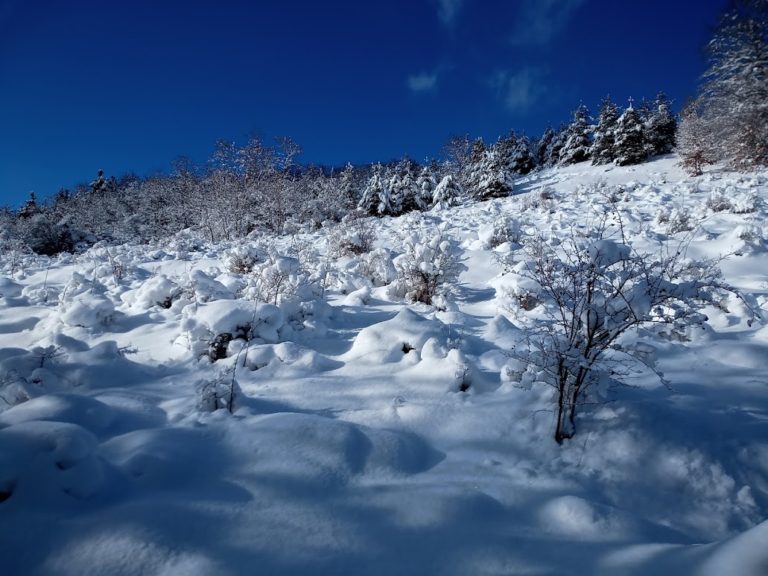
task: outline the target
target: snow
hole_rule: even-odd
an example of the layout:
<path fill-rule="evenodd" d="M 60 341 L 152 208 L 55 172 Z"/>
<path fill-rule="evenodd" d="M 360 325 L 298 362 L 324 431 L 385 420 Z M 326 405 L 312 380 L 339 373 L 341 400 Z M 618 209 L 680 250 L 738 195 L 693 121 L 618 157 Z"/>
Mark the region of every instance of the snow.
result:
<path fill-rule="evenodd" d="M 32 257 L 11 266 L 0 258 L 0 565 L 4 575 L 166 574 L 486 574 L 713 575 L 764 576 L 768 571 L 768 326 L 768 253 L 765 249 L 768 173 L 738 174 L 714 169 L 697 178 L 684 177 L 673 155 L 633 167 L 573 165 L 531 174 L 514 182 L 515 195 L 459 207 L 444 206 L 419 217 L 370 219 L 375 239 L 372 253 L 328 257 L 336 230 L 329 226 L 307 234 L 215 245 L 196 240 L 160 247 L 118 246 L 55 259 Z M 644 365 L 633 366 L 623 386 L 611 386 L 580 411 L 577 436 L 560 446 L 553 441 L 552 391 L 525 358 L 532 331 L 548 318 L 523 245 L 531 235 L 542 235 L 551 246 L 576 240 L 594 265 L 619 268 L 629 250 L 655 255 L 682 243 L 689 258 L 719 258 L 724 281 L 743 292 L 702 310 L 703 326 L 648 326 L 626 337 L 622 347 L 656 363 L 665 380 Z M 455 283 L 432 305 L 409 302 L 397 272 L 409 254 L 425 255 L 430 245 L 460 262 Z M 603 219 L 607 208 L 622 215 L 623 233 L 590 240 L 586 233 Z M 431 273 L 438 262 L 421 259 L 413 272 Z M 232 414 L 222 400 L 231 388 L 236 393 Z M 647 306 L 640 293 L 630 303 L 639 313 Z"/>

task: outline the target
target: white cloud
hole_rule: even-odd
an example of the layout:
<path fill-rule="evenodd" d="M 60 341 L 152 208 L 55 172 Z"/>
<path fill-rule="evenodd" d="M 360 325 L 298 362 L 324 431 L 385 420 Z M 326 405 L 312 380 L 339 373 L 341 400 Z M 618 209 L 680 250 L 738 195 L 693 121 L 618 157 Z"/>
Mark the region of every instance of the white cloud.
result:
<path fill-rule="evenodd" d="M 457 17 L 464 0 L 437 0 L 438 8 L 438 15 L 442 23 L 447 26 L 451 26 L 455 21 Z"/>
<path fill-rule="evenodd" d="M 418 93 L 432 90 L 436 88 L 438 77 L 438 72 L 430 73 L 425 73 L 427 72 L 409 76 L 407 80 L 407 84 L 410 90 Z"/>
<path fill-rule="evenodd" d="M 540 68 L 526 67 L 516 71 L 501 70 L 495 73 L 491 79 L 491 84 L 510 112 L 521 113 L 527 110 L 547 92 L 543 82 L 544 73 Z"/>
<path fill-rule="evenodd" d="M 543 45 L 549 43 L 552 39 L 567 23 L 575 11 L 583 4 L 585 0 L 521 0 L 520 7 L 512 37 L 512 43 L 518 45 Z"/>

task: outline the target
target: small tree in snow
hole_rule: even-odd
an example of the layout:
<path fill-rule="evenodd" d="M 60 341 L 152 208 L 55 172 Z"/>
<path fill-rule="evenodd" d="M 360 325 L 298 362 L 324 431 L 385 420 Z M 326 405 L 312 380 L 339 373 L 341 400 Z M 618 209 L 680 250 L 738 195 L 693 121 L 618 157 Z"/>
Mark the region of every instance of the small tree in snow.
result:
<path fill-rule="evenodd" d="M 590 389 L 613 359 L 622 365 L 633 359 L 641 361 L 641 355 L 621 343 L 622 336 L 639 326 L 656 323 L 688 325 L 704 320 L 697 310 L 702 304 L 715 304 L 726 291 L 735 291 L 721 281 L 719 271 L 712 262 L 697 262 L 687 259 L 681 247 L 657 255 L 640 253 L 632 249 L 621 233 L 618 238 L 611 238 L 605 222 L 587 237 L 573 237 L 555 247 L 540 238 L 527 245 L 527 259 L 522 276 L 536 283 L 548 318 L 544 327 L 531 336 L 531 346 L 525 358 L 532 373 L 530 378 L 553 387 L 556 417 L 555 440 L 561 443 L 575 434 L 577 409 L 585 400 Z"/>
<path fill-rule="evenodd" d="M 696 176 L 701 174 L 705 165 L 714 163 L 717 159 L 717 152 L 712 129 L 702 111 L 702 105 L 700 101 L 692 101 L 683 109 L 677 133 L 677 149 L 681 160 L 680 165 L 690 174 Z"/>

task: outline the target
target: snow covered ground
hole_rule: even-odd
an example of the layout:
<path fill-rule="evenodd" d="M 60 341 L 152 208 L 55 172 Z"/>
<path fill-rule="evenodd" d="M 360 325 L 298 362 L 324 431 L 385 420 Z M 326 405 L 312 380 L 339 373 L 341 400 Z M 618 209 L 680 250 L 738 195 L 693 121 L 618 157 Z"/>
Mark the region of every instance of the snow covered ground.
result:
<path fill-rule="evenodd" d="M 95 247 L 85 254 L 54 259 L 5 256 L 0 275 L 0 552 L 3 575 L 455 574 L 768 575 L 768 325 L 748 322 L 750 305 L 768 315 L 768 174 L 711 173 L 687 179 L 671 157 L 631 168 L 576 166 L 546 171 L 519 180 L 513 197 L 408 217 L 367 221 L 377 236 L 373 253 L 339 256 L 338 241 L 351 231 L 328 228 L 309 234 L 212 246 L 182 235 L 157 246 Z M 666 336 L 639 335 L 653 349 L 668 386 L 649 370 L 581 411 L 578 434 L 561 446 L 554 443 L 551 388 L 522 388 L 508 369 L 511 352 L 540 317 L 535 306 L 521 305 L 526 286 L 505 273 L 499 257 L 515 255 L 524 237 L 564 238 L 595 223 L 613 201 L 634 247 L 648 251 L 684 242 L 693 258 L 729 256 L 720 263 L 725 279 L 745 295 L 706 309 L 707 325 Z M 461 260 L 458 283 L 438 307 L 406 303 L 395 266 L 405 246 L 437 238 Z"/>

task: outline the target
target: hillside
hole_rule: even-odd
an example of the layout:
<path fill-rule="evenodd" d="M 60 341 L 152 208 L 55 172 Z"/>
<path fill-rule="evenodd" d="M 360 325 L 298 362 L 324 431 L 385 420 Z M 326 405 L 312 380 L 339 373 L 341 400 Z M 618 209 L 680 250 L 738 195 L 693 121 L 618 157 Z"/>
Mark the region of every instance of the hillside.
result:
<path fill-rule="evenodd" d="M 627 168 L 580 164 L 537 172 L 514 182 L 514 196 L 465 206 L 330 226 L 309 234 L 210 244 L 186 232 L 153 246 L 95 246 L 83 254 L 50 258 L 6 253 L 0 261 L 0 550 L 5 575 L 187 574 L 488 574 L 683 574 L 759 576 L 768 573 L 768 327 L 761 316 L 768 314 L 768 173 L 740 174 L 718 170 L 687 178 L 672 156 Z M 630 331 L 622 344 L 655 359 L 654 367 L 619 359 L 620 372 L 599 382 L 579 410 L 575 437 L 555 443 L 552 389 L 537 380 L 519 358 L 537 327 L 547 322 L 539 289 L 520 271 L 535 237 L 554 247 L 588 235 L 606 221 L 604 238 L 648 255 L 677 251 L 695 260 L 714 258 L 732 292 L 683 323 Z M 448 285 L 438 288 L 433 305 L 407 302 L 410 290 L 397 276 L 411 258 L 425 274 L 443 264 Z M 361 253 L 361 236 L 373 239 L 373 250 Z"/>

